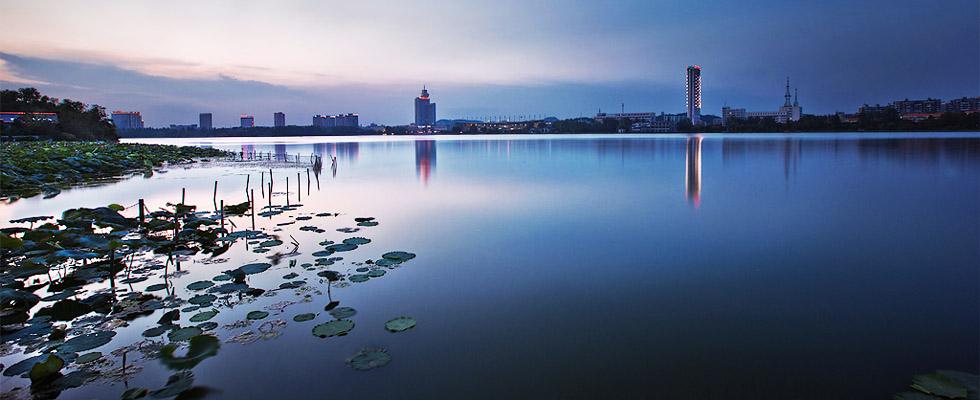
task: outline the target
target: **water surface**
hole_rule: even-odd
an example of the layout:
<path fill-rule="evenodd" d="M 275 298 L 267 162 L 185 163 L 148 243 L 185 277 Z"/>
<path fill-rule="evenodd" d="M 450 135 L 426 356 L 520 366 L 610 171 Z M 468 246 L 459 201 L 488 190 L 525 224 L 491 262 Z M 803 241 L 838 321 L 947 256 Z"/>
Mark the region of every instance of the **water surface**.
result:
<path fill-rule="evenodd" d="M 358 232 L 374 242 L 344 256 L 349 260 L 376 258 L 382 251 L 406 249 L 419 255 L 410 265 L 380 279 L 332 291 L 333 298 L 357 310 L 355 330 L 345 337 L 322 339 L 310 335 L 311 324 L 293 323 L 292 314 L 322 311 L 326 296 L 289 308 L 281 337 L 248 345 L 223 344 L 219 354 L 195 367 L 196 383 L 219 389 L 222 398 L 641 398 L 692 399 L 883 399 L 906 389 L 914 375 L 944 368 L 977 373 L 980 327 L 980 134 L 951 134 L 874 134 L 428 137 L 414 138 L 232 138 L 141 141 L 211 146 L 235 151 L 337 156 L 336 173 L 329 166 L 307 186 L 306 163 L 274 170 L 278 192 L 289 176 L 307 212 L 342 212 L 325 235 L 298 231 L 299 224 L 283 228 L 301 242 L 299 262 L 310 262 L 318 240 L 345 238 L 333 229 L 349 225 L 353 216 L 375 216 L 381 224 Z M 58 215 L 66 208 L 120 203 L 128 206 L 143 197 L 151 206 L 177 201 L 184 187 L 190 204 L 211 205 L 214 180 L 219 180 L 218 197 L 232 203 L 244 200 L 245 174 L 255 188 L 264 166 L 223 164 L 221 168 L 194 166 L 102 186 L 66 191 L 54 199 L 31 198 L 0 206 L 2 220 L 34 215 Z M 148 361 L 143 373 L 124 383 L 89 385 L 63 393 L 62 398 L 115 398 L 127 385 L 159 389 L 170 373 Z M 343 361 L 365 346 L 385 347 L 394 359 L 388 366 L 367 372 L 352 371 Z M 177 288 L 263 256 L 242 251 L 226 265 L 189 265 Z M 400 314 L 415 317 L 419 326 L 397 335 L 384 331 L 383 322 Z M 121 346 L 137 340 L 145 324 L 136 324 L 113 340 Z M 21 383 L 5 377 L 4 390 Z"/>

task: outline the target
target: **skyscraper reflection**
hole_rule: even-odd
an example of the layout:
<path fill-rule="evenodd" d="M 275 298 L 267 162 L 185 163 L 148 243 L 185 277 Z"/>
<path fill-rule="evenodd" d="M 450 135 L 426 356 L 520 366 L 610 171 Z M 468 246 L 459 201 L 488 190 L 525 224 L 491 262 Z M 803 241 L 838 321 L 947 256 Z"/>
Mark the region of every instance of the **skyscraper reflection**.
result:
<path fill-rule="evenodd" d="M 427 185 L 428 181 L 436 166 L 436 142 L 433 140 L 417 140 L 415 143 L 415 157 L 416 173 L 417 175 L 424 185 Z"/>
<path fill-rule="evenodd" d="M 687 138 L 686 147 L 686 198 L 692 203 L 695 208 L 699 207 L 700 203 L 701 187 L 701 150 L 703 138 L 699 136 Z"/>

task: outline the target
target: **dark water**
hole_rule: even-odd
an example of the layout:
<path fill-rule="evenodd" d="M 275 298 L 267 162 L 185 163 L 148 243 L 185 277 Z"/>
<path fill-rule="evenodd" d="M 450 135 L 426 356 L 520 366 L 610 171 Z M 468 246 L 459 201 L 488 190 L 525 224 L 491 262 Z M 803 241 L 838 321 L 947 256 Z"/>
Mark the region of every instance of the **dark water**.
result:
<path fill-rule="evenodd" d="M 489 137 L 321 143 L 322 138 L 299 138 L 283 143 L 200 139 L 179 142 L 248 151 L 337 155 L 336 176 L 326 167 L 319 187 L 302 193 L 306 211 L 375 216 L 382 223 L 365 234 L 379 247 L 350 255 L 349 259 L 365 259 L 382 250 L 403 249 L 419 254 L 412 264 L 379 280 L 333 291 L 333 298 L 357 310 L 355 330 L 345 337 L 322 339 L 310 335 L 310 326 L 289 321 L 281 337 L 248 345 L 223 344 L 219 355 L 195 367 L 196 383 L 219 389 L 222 398 L 651 398 L 674 399 L 879 399 L 907 389 L 913 375 L 944 368 L 977 373 L 980 350 L 980 135 L 864 135 L 821 135 Z M 0 207 L 2 218 L 59 213 L 63 208 L 133 202 L 138 195 L 156 203 L 174 199 L 185 186 L 191 203 L 210 204 L 216 174 L 223 198 L 239 197 L 245 174 L 255 183 L 261 168 L 180 168 L 146 179 L 139 177 L 109 186 L 68 191 L 51 200 L 29 199 Z M 367 345 L 385 347 L 394 359 L 388 366 L 363 373 L 351 369 L 342 361 Z M 62 398 L 116 398 L 126 386 L 118 383 L 86 386 L 63 393 Z M 126 385 L 159 388 L 170 374 L 152 361 Z M 418 327 L 394 335 L 381 329 L 385 321 L 401 314 L 416 318 Z M 187 282 L 212 276 L 228 266 L 192 265 Z M 321 311 L 325 300 L 290 307 L 288 315 Z M 120 346 L 136 340 L 143 325 L 117 335 Z M 303 232 L 294 234 L 305 246 L 318 238 Z M 306 167 L 275 171 L 293 176 Z"/>

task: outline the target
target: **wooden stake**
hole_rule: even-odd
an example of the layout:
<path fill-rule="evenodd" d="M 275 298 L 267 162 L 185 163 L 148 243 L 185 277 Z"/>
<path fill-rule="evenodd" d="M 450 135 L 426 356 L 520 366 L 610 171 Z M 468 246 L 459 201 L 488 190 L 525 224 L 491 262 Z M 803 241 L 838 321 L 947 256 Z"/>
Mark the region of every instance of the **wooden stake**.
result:
<path fill-rule="evenodd" d="M 186 188 L 182 188 L 182 190 L 181 205 L 186 204 L 185 202 L 186 192 Z"/>
<path fill-rule="evenodd" d="M 252 229 L 254 232 L 255 228 L 255 210 L 254 193 L 254 189 L 255 188 L 251 189 L 251 198 L 250 202 L 251 210 L 251 215 Z"/>
<path fill-rule="evenodd" d="M 221 224 L 221 228 L 224 229 L 225 225 L 225 219 L 224 206 L 224 202 L 222 199 L 220 203 L 221 207 L 220 212 Z"/>
<path fill-rule="evenodd" d="M 214 186 L 213 199 L 214 205 L 217 211 L 217 196 L 216 198 L 217 192 L 218 182 L 216 179 Z"/>
<path fill-rule="evenodd" d="M 139 215 L 139 222 L 141 226 L 144 225 L 144 219 L 145 215 L 144 212 L 145 208 L 144 199 L 140 198 L 138 201 L 138 205 L 139 209 L 138 213 Z"/>

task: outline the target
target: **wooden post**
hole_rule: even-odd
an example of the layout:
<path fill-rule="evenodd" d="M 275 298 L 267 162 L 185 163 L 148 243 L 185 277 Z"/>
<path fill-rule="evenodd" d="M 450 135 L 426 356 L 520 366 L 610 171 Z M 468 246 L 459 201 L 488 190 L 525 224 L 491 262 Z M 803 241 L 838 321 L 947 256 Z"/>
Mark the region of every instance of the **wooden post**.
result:
<path fill-rule="evenodd" d="M 250 174 L 248 174 L 247 177 L 245 190 L 246 192 L 246 194 L 248 194 L 250 183 Z"/>
<path fill-rule="evenodd" d="M 224 229 L 225 225 L 225 219 L 224 206 L 224 202 L 222 199 L 220 203 L 221 207 L 220 212 L 221 224 L 221 228 Z"/>
<path fill-rule="evenodd" d="M 297 173 L 297 177 L 296 181 L 297 191 L 298 200 L 297 201 L 301 203 L 302 202 L 301 195 L 300 173 L 298 171 Z M 298 156 L 297 154 L 297 158 L 298 160 Z"/>
<path fill-rule="evenodd" d="M 217 199 L 216 197 L 217 193 L 218 181 L 216 180 L 214 185 L 213 200 L 215 208 L 217 209 L 218 205 L 217 204 Z"/>
<path fill-rule="evenodd" d="M 310 169 L 308 168 L 306 168 L 308 189 L 308 196 L 310 193 L 311 182 L 310 173 Z"/>
<path fill-rule="evenodd" d="M 181 205 L 186 204 L 185 202 L 186 192 L 186 188 L 182 188 L 182 190 Z"/>
<path fill-rule="evenodd" d="M 274 183 L 273 175 L 271 167 L 269 171 L 270 173 L 270 189 Z M 271 188 L 270 190 L 270 195 L 271 193 Z"/>
<path fill-rule="evenodd" d="M 261 171 L 261 183 L 260 187 L 262 196 L 264 197 L 265 195 L 265 188 L 264 175 L 264 171 Z"/>
<path fill-rule="evenodd" d="M 286 176 L 286 205 L 289 206 L 289 185 L 288 176 Z"/>
<path fill-rule="evenodd" d="M 270 181 L 269 186 L 269 188 L 268 205 L 271 212 L 272 204 L 272 185 Z M 271 219 L 272 217 L 270 214 L 269 218 Z"/>
<path fill-rule="evenodd" d="M 138 201 L 139 212 L 138 210 L 139 220 L 140 226 L 144 225 L 144 220 L 145 216 L 144 212 L 145 208 L 144 199 L 140 198 Z"/>
<path fill-rule="evenodd" d="M 254 232 L 255 228 L 255 208 L 254 193 L 254 189 L 255 188 L 251 189 L 251 197 L 250 201 L 251 211 L 251 215 L 252 229 Z"/>

